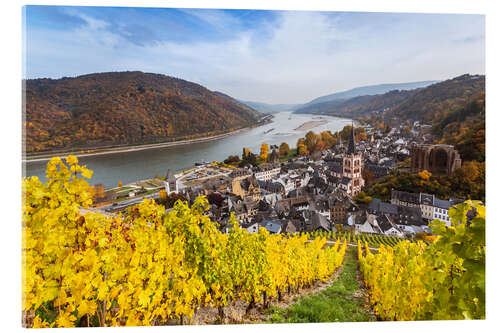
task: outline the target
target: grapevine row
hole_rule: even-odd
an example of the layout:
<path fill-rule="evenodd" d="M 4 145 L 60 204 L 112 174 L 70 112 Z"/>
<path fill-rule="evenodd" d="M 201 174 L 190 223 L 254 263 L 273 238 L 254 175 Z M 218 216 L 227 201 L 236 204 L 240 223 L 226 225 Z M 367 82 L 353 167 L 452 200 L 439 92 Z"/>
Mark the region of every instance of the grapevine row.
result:
<path fill-rule="evenodd" d="M 366 241 L 369 245 L 373 247 L 377 247 L 382 244 L 386 246 L 395 246 L 404 239 L 394 236 L 390 236 L 375 234 L 355 233 L 348 231 L 329 231 L 331 232 L 317 230 L 312 232 L 300 232 L 295 234 L 302 235 L 307 235 L 310 240 L 314 239 L 318 237 L 324 237 L 330 240 L 335 240 L 336 238 L 340 238 L 350 243 L 355 243 L 359 240 L 363 243 Z M 414 240 L 410 240 L 408 241 L 414 242 Z M 292 235 L 291 233 L 286 235 Z"/>
<path fill-rule="evenodd" d="M 207 305 L 218 307 L 221 315 L 223 307 L 237 300 L 246 301 L 250 306 L 277 298 L 283 294 L 328 279 L 342 263 L 347 244 L 337 240 L 334 246 L 326 246 L 326 239 L 322 236 L 309 241 L 307 235 L 286 236 L 270 235 L 263 227 L 254 235 L 239 227 L 233 216 L 230 221 L 234 226 L 228 234 L 221 233 L 215 224 L 205 214 L 209 206 L 205 197 L 198 197 L 191 207 L 185 202 L 178 201 L 171 212 L 166 213 L 164 207 L 147 200 L 132 208 L 126 216 L 108 217 L 94 212 L 80 216 L 80 207 L 88 207 L 92 202 L 88 182 L 79 176 L 89 178 L 93 172 L 79 165 L 76 157 L 69 156 L 66 160 L 68 166 L 58 158 L 52 159 L 47 166 L 48 182 L 44 184 L 34 177 L 23 180 L 23 311 L 34 314 L 32 327 L 110 326 L 163 325 L 171 318 L 191 318 L 199 308 Z"/>
<path fill-rule="evenodd" d="M 361 271 L 370 294 L 370 300 L 377 315 L 384 320 L 436 320 L 485 319 L 485 207 L 478 202 L 470 200 L 450 209 L 452 227 L 446 227 L 444 223 L 437 220 L 430 223 L 433 233 L 440 235 L 437 240 L 429 245 L 423 242 L 412 243 L 408 241 L 401 241 L 395 246 L 380 246 L 376 255 L 371 253 L 367 241 L 364 242 L 364 252 L 358 240 L 358 254 Z M 474 212 L 476 217 L 470 218 L 470 212 Z"/>

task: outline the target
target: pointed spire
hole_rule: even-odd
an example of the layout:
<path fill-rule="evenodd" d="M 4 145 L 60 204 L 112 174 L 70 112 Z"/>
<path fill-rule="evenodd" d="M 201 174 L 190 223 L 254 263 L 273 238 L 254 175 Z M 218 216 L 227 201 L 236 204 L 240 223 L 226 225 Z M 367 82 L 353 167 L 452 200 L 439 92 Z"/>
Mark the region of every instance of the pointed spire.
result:
<path fill-rule="evenodd" d="M 351 135 L 349 139 L 348 150 L 348 154 L 355 154 L 355 139 L 354 126 L 352 122 Z"/>

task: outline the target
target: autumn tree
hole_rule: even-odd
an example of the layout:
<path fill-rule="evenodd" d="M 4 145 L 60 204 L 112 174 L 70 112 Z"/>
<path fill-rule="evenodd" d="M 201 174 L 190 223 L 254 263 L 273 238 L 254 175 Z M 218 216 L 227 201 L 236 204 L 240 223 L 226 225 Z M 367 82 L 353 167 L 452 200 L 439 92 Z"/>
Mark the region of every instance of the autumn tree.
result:
<path fill-rule="evenodd" d="M 282 142 L 279 148 L 280 157 L 281 156 L 288 156 L 290 149 L 289 145 L 285 142 Z"/>
<path fill-rule="evenodd" d="M 427 170 L 422 170 L 422 171 L 418 173 L 419 178 L 420 178 L 425 181 L 429 180 L 432 175 L 432 173 Z"/>
<path fill-rule="evenodd" d="M 356 136 L 356 140 L 361 141 L 366 141 L 367 139 L 367 134 L 364 132 L 359 132 Z"/>
<path fill-rule="evenodd" d="M 105 194 L 105 189 L 103 184 L 96 184 L 95 186 L 91 187 L 91 192 L 93 195 L 93 199 L 95 202 L 99 202 L 103 200 L 104 200 Z"/>
<path fill-rule="evenodd" d="M 160 196 L 157 200 L 157 204 L 158 203 L 164 206 L 168 209 L 174 207 L 174 204 L 179 200 L 183 201 L 187 201 L 187 200 L 182 194 L 174 193 L 169 194 L 171 195 L 166 195 L 166 191 L 165 194 L 164 198 L 160 198 Z"/>
<path fill-rule="evenodd" d="M 308 131 L 305 137 L 304 143 L 309 151 L 311 152 L 314 151 L 314 148 L 320 138 L 320 136 L 316 134 L 312 131 Z"/>
<path fill-rule="evenodd" d="M 239 165 L 241 167 L 247 166 L 250 165 L 255 166 L 259 163 L 257 163 L 257 158 L 254 154 L 250 152 L 246 157 L 245 155 Z"/>
<path fill-rule="evenodd" d="M 235 164 L 240 162 L 240 160 L 239 156 L 235 155 L 229 155 L 224 161 L 225 164 Z"/>
<path fill-rule="evenodd" d="M 330 148 L 335 145 L 336 141 L 337 141 L 330 131 L 324 131 L 320 133 L 321 139 L 321 141 L 323 141 L 325 145 L 326 148 Z"/>
<path fill-rule="evenodd" d="M 371 184 L 376 177 L 374 173 L 369 170 L 365 168 L 363 168 L 362 172 L 362 176 L 365 181 L 365 185 L 368 186 Z"/>
<path fill-rule="evenodd" d="M 366 204 L 367 204 L 372 201 L 372 197 L 368 196 L 364 191 L 360 191 L 356 197 L 354 199 L 357 203 Z"/>
<path fill-rule="evenodd" d="M 339 132 L 341 139 L 345 142 L 347 142 L 348 141 L 350 136 L 351 136 L 352 127 L 351 125 L 347 125 Z"/>
<path fill-rule="evenodd" d="M 259 157 L 260 158 L 264 161 L 267 161 L 269 152 L 269 147 L 267 143 L 262 143 Z"/>
<path fill-rule="evenodd" d="M 297 141 L 296 145 L 297 149 L 299 145 L 305 145 L 305 139 L 303 138 L 299 138 Z"/>
<path fill-rule="evenodd" d="M 322 140 L 318 140 L 314 146 L 312 150 L 312 152 L 318 152 L 322 151 L 326 149 L 326 145 Z"/>
<path fill-rule="evenodd" d="M 477 191 L 480 186 L 484 186 L 484 175 L 485 167 L 484 169 L 485 162 L 481 163 L 476 161 L 465 161 L 461 168 L 456 169 L 453 173 L 453 177 L 456 181 L 456 188 L 462 192 L 473 193 Z"/>
<path fill-rule="evenodd" d="M 248 148 L 243 148 L 242 159 L 243 159 L 251 153 L 250 149 Z"/>
<path fill-rule="evenodd" d="M 297 152 L 299 156 L 304 156 L 309 154 L 309 152 L 306 146 L 304 145 L 306 144 L 299 144 L 297 148 Z"/>

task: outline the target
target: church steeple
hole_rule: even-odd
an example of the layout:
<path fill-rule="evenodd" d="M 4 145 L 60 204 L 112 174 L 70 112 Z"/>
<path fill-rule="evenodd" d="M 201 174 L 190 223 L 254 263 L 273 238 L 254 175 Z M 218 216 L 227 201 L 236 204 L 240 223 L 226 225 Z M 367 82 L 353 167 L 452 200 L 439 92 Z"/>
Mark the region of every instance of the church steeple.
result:
<path fill-rule="evenodd" d="M 354 155 L 355 153 L 355 139 L 354 126 L 352 123 L 351 134 L 351 135 L 349 139 L 348 150 L 348 154 Z"/>

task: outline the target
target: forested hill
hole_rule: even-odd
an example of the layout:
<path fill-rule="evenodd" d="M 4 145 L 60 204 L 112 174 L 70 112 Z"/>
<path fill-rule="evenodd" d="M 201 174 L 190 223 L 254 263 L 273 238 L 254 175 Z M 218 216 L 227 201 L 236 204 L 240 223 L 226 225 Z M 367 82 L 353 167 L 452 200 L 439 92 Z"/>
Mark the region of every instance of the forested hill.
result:
<path fill-rule="evenodd" d="M 144 144 L 191 138 L 222 133 L 256 124 L 262 115 L 248 106 L 236 103 L 228 96 L 221 96 L 195 83 L 159 74 L 136 72 L 116 72 L 89 74 L 72 78 L 50 79 L 33 79 L 25 80 L 26 133 L 26 153 L 52 151 L 77 147 L 90 148 L 115 145 Z"/>
<path fill-rule="evenodd" d="M 409 98 L 385 113 L 385 118 L 390 118 L 404 120 L 418 120 L 433 124 L 458 108 L 463 107 L 472 97 L 485 91 L 485 75 L 472 75 L 466 74 L 461 76 L 434 84 L 417 91 Z"/>
<path fill-rule="evenodd" d="M 228 95 L 224 93 L 218 91 L 214 91 L 214 95 L 215 94 L 226 99 L 227 99 L 244 110 L 258 118 L 262 116 L 262 113 L 256 109 L 251 107 Z"/>
<path fill-rule="evenodd" d="M 485 75 L 470 75 L 466 74 L 455 78 L 433 84 L 426 87 L 410 90 L 394 90 L 383 94 L 358 96 L 353 98 L 330 101 L 308 105 L 296 110 L 295 112 L 302 113 L 324 114 L 354 118 L 373 117 L 379 118 L 385 121 L 417 120 L 432 124 L 439 122 L 450 113 L 468 103 L 472 97 L 485 91 Z"/>
<path fill-rule="evenodd" d="M 416 91 L 394 90 L 384 94 L 374 95 L 368 95 L 360 96 L 344 100 L 342 99 L 307 105 L 295 111 L 298 113 L 303 113 L 322 114 L 345 117 L 356 118 L 375 112 L 376 114 L 397 105 L 412 95 Z"/>
<path fill-rule="evenodd" d="M 484 91 L 471 97 L 464 105 L 454 109 L 442 115 L 441 119 L 435 122 L 432 128 L 432 133 L 443 143 L 454 145 L 459 151 L 463 160 L 470 161 L 474 160 L 481 162 L 485 161 L 485 95 Z"/>
<path fill-rule="evenodd" d="M 301 106 L 302 107 L 306 107 L 313 104 L 322 103 L 337 100 L 345 100 L 360 96 L 375 95 L 385 94 L 390 91 L 399 90 L 413 90 L 419 88 L 426 87 L 439 81 L 428 81 L 410 82 L 404 83 L 382 84 L 359 87 L 355 88 L 345 91 L 319 97 Z"/>

